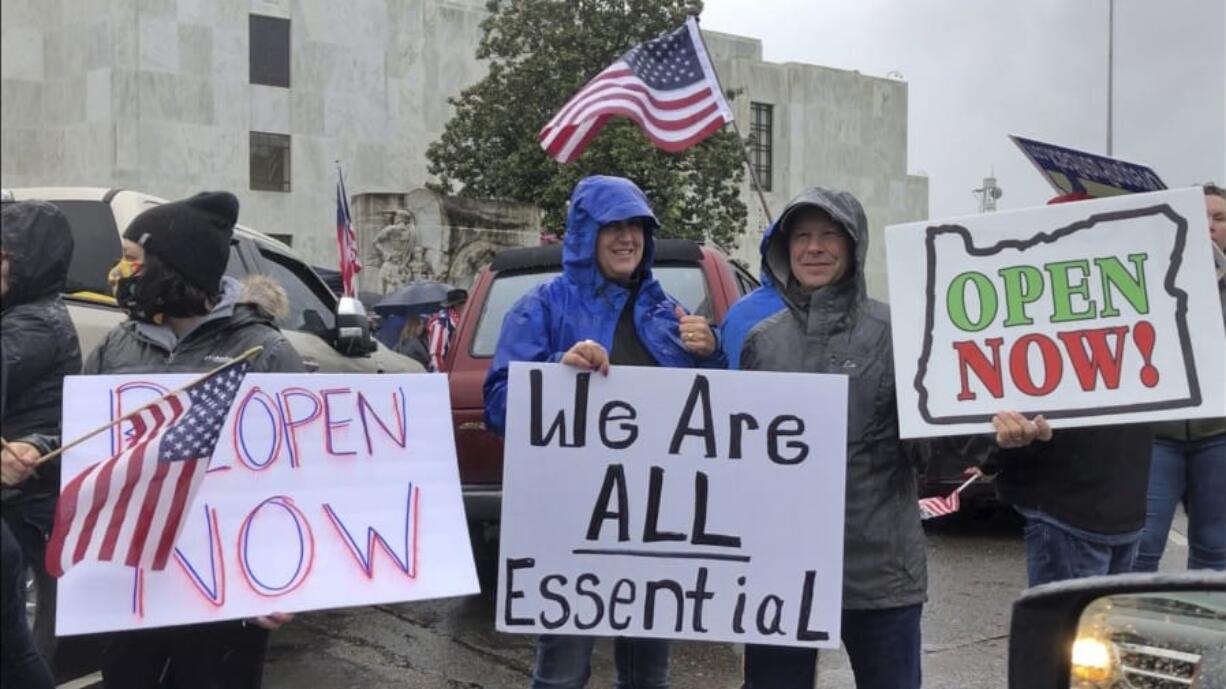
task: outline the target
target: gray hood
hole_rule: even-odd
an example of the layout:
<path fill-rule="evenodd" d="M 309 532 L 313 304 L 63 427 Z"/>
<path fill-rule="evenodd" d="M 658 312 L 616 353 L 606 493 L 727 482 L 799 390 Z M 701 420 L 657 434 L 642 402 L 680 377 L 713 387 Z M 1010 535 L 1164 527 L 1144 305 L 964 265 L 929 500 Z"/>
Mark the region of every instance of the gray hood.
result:
<path fill-rule="evenodd" d="M 784 209 L 776 224 L 777 228 L 764 251 L 764 266 L 770 273 L 790 309 L 809 325 L 808 330 L 838 328 L 830 319 L 843 320 L 840 315 L 850 315 L 866 298 L 866 287 L 863 268 L 867 257 L 869 234 L 867 219 L 862 206 L 854 196 L 847 192 L 813 186 L 792 199 Z M 830 215 L 851 237 L 854 249 L 854 265 L 849 276 L 835 284 L 820 288 L 807 295 L 796 287 L 791 275 L 788 242 L 791 222 L 797 212 L 806 208 L 816 208 Z M 821 314 L 815 321 L 811 316 Z"/>

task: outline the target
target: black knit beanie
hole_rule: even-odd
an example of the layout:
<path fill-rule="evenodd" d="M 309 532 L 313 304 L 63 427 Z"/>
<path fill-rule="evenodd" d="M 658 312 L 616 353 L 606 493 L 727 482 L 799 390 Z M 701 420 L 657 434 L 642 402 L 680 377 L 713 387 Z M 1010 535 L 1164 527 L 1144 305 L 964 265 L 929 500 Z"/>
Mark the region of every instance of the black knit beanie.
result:
<path fill-rule="evenodd" d="M 140 213 L 130 224 L 124 233 L 124 238 L 142 245 L 146 252 L 152 253 L 191 283 L 210 295 L 218 294 L 229 256 L 229 248 L 239 209 L 238 199 L 230 192 L 202 192 L 188 199 L 162 204 Z"/>

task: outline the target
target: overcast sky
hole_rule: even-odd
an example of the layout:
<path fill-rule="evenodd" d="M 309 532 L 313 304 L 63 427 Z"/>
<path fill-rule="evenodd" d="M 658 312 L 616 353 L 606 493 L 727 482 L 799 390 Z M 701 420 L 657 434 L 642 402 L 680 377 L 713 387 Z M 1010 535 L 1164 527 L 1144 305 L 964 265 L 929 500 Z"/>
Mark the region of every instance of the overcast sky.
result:
<path fill-rule="evenodd" d="M 897 70 L 909 84 L 908 172 L 928 175 L 932 219 L 975 213 L 979 206 L 971 192 L 993 168 L 1004 193 L 998 207 L 1005 210 L 1044 203 L 1054 192 L 1006 136 L 1014 134 L 1099 153 L 1106 152 L 1108 0 L 706 0 L 701 22 L 705 29 L 761 38 L 766 61 L 810 63 L 882 76 Z M 1115 157 L 1151 165 L 1170 187 L 1213 181 L 1226 184 L 1226 0 L 1115 0 Z"/>

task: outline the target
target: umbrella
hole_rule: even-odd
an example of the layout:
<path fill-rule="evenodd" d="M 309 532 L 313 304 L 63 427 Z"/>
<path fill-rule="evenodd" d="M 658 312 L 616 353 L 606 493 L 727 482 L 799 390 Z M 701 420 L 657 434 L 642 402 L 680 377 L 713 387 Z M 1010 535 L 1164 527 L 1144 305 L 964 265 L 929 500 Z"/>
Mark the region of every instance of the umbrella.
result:
<path fill-rule="evenodd" d="M 408 284 L 387 295 L 375 305 L 375 312 L 385 316 L 397 315 L 404 316 L 422 315 L 436 310 L 449 291 L 455 288 L 447 284 L 435 281 L 417 281 Z"/>

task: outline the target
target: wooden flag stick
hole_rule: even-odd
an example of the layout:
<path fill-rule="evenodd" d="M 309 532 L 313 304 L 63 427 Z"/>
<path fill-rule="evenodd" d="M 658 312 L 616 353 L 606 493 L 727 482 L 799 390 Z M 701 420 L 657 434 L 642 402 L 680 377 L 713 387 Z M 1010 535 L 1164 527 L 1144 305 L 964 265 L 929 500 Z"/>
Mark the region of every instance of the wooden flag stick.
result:
<path fill-rule="evenodd" d="M 141 407 L 93 430 L 69 443 L 61 445 L 61 447 L 38 458 L 35 463 L 37 465 L 49 460 L 99 434 L 112 428 L 150 408 L 212 376 L 229 366 L 237 362 L 251 359 L 262 351 L 262 345 L 247 350 L 236 357 L 212 369 L 182 386 Z"/>
<path fill-rule="evenodd" d="M 957 488 L 953 493 L 960 493 L 966 488 L 981 477 L 978 474 L 972 475 Z"/>

